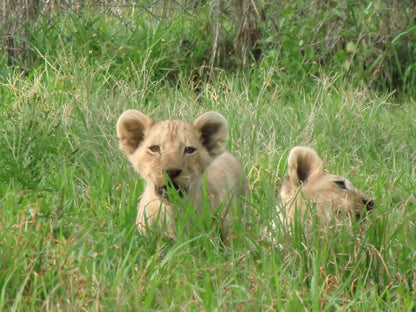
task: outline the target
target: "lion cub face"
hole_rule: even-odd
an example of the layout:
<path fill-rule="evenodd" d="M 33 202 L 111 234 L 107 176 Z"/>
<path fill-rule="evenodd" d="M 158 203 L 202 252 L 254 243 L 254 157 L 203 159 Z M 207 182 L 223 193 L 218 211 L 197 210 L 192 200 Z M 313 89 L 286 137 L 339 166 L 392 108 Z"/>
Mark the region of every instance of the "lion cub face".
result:
<path fill-rule="evenodd" d="M 364 213 L 373 209 L 374 203 L 372 199 L 356 188 L 352 183 L 342 176 L 331 174 L 324 170 L 321 160 L 314 150 L 306 147 L 296 147 L 291 150 L 288 159 L 288 164 L 287 175 L 283 183 L 280 191 L 280 195 L 286 208 L 286 217 L 289 222 L 294 218 L 296 209 L 303 215 L 309 205 L 316 208 L 316 212 L 319 219 L 328 221 L 335 217 L 346 215 L 350 217 L 359 218 Z"/>
<path fill-rule="evenodd" d="M 146 182 L 146 188 L 152 187 L 159 197 L 166 197 L 168 184 L 177 190 L 179 196 L 189 192 L 192 185 L 201 178 L 214 157 L 224 152 L 227 135 L 227 124 L 223 116 L 214 112 L 205 113 L 192 123 L 174 120 L 154 121 L 137 110 L 128 110 L 121 115 L 117 124 L 117 133 L 120 140 L 120 148 L 126 154 L 136 170 Z"/>

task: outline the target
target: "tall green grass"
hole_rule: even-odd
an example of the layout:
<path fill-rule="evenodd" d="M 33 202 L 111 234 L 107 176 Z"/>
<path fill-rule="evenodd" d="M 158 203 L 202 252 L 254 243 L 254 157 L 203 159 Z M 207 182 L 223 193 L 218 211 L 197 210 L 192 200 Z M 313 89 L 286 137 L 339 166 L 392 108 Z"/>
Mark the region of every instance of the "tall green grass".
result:
<path fill-rule="evenodd" d="M 411 94 L 392 94 L 374 91 L 364 86 L 354 86 L 344 76 L 322 71 L 319 76 L 293 74 L 281 69 L 278 60 L 266 58 L 259 64 L 232 74 L 219 71 L 212 81 L 194 86 L 190 72 L 178 72 L 176 80 L 170 79 L 172 50 L 164 50 L 163 44 L 173 44 L 182 34 L 183 22 L 167 27 L 142 23 L 144 32 L 121 35 L 117 44 L 98 38 L 74 17 L 69 16 L 62 33 L 70 32 L 61 38 L 59 33 L 49 33 L 48 38 L 34 35 L 33 49 L 39 56 L 39 63 L 25 76 L 15 69 L 7 68 L 1 79 L 0 188 L 0 309 L 7 311 L 99 311 L 184 311 L 205 310 L 277 311 L 310 310 L 411 311 L 415 309 L 416 218 L 415 207 L 416 156 L 415 103 Z M 191 208 L 178 218 L 176 242 L 154 230 L 146 237 L 139 234 L 135 226 L 137 200 L 143 189 L 143 183 L 118 149 L 115 127 L 118 116 L 127 108 L 139 109 L 156 120 L 170 118 L 192 120 L 207 110 L 217 110 L 227 118 L 229 125 L 228 149 L 242 160 L 249 179 L 251 198 L 247 201 L 252 217 L 245 225 L 236 225 L 234 239 L 230 246 L 223 245 L 217 232 L 210 227 L 210 220 L 201 221 Z M 270 230 L 270 220 L 276 219 L 277 190 L 286 170 L 286 158 L 291 147 L 300 144 L 312 146 L 319 152 L 329 170 L 346 175 L 358 187 L 375 198 L 376 208 L 365 223 L 338 227 L 325 232 L 317 229 L 308 236 L 299 226 L 292 236 L 282 229 Z M 96 27 L 104 32 L 113 29 L 103 21 L 97 21 Z M 268 227 L 275 242 L 263 233 Z"/>

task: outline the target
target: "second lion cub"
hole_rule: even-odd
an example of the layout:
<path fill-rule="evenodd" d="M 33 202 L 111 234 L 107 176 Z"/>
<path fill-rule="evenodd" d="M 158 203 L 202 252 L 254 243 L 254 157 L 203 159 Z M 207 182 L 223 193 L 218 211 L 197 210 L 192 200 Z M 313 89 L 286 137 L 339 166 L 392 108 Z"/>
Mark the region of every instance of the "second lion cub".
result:
<path fill-rule="evenodd" d="M 168 189 L 176 191 L 180 197 L 187 196 L 193 203 L 199 214 L 203 216 L 202 190 L 206 182 L 211 215 L 215 214 L 218 208 L 222 207 L 220 224 L 222 237 L 224 241 L 230 233 L 230 224 L 232 220 L 232 210 L 236 208 L 239 195 L 246 196 L 248 190 L 246 177 L 243 175 L 241 163 L 233 156 L 225 151 L 225 144 L 227 137 L 227 122 L 223 116 L 215 112 L 208 112 L 200 116 L 192 123 L 174 120 L 154 121 L 142 113 L 136 110 L 128 110 L 119 117 L 117 124 L 117 132 L 120 142 L 120 148 L 126 155 L 136 170 L 145 181 L 145 188 L 138 205 L 137 226 L 142 233 L 146 233 L 147 227 L 158 223 L 166 223 L 168 234 L 173 234 L 174 222 L 180 207 L 173 207 L 168 195 Z"/>
<path fill-rule="evenodd" d="M 306 212 L 308 207 L 313 207 L 314 212 L 320 221 L 326 222 L 343 215 L 355 218 L 359 218 L 374 207 L 374 201 L 365 194 L 359 190 L 349 181 L 345 178 L 339 175 L 335 175 L 325 171 L 321 160 L 314 150 L 307 147 L 297 146 L 292 149 L 288 157 L 288 161 L 287 174 L 282 184 L 280 191 L 280 196 L 283 202 L 285 210 L 284 214 L 280 213 L 280 218 L 283 223 L 292 223 L 296 213 L 303 217 Z"/>

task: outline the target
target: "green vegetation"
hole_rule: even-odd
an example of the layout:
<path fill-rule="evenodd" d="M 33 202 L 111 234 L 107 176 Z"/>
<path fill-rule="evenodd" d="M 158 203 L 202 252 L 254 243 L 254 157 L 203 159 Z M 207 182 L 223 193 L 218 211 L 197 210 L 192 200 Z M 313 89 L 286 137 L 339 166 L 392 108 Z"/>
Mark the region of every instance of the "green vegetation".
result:
<path fill-rule="evenodd" d="M 366 79 L 367 72 L 356 62 L 343 71 L 344 58 L 323 65 L 310 63 L 278 48 L 268 50 L 264 58 L 229 71 L 217 68 L 209 81 L 202 79 L 210 46 L 209 14 L 202 7 L 197 28 L 185 15 L 166 25 L 143 16 L 132 21 L 134 27 L 117 27 L 121 20 L 101 17 L 91 20 L 91 12 L 61 14 L 53 26 L 40 23 L 31 35 L 30 46 L 34 58 L 24 66 L 7 66 L 6 56 L 0 53 L 0 124 L 0 303 L 1 311 L 234 311 L 351 311 L 411 311 L 415 310 L 416 282 L 415 268 L 416 258 L 416 166 L 416 108 L 414 94 L 414 63 L 391 63 L 406 73 L 400 92 L 393 92 L 390 86 L 379 88 Z M 115 127 L 118 116 L 127 108 L 137 108 L 155 119 L 193 119 L 208 110 L 218 110 L 229 122 L 228 149 L 244 161 L 252 196 L 247 203 L 253 214 L 248 226 L 238 226 L 231 247 L 224 247 L 218 236 L 190 210 L 178 220 L 178 239 L 174 242 L 156 232 L 144 237 L 134 228 L 137 202 L 144 185 L 118 149 Z M 280 229 L 272 231 L 273 244 L 262 232 L 276 216 L 277 190 L 286 168 L 286 157 L 291 146 L 303 144 L 314 147 L 332 172 L 346 175 L 358 187 L 375 198 L 376 208 L 365 223 L 323 232 L 317 229 L 309 236 L 297 227 L 293 236 Z M 365 25 L 357 13 L 357 24 Z M 291 24 L 301 28 L 301 22 Z"/>

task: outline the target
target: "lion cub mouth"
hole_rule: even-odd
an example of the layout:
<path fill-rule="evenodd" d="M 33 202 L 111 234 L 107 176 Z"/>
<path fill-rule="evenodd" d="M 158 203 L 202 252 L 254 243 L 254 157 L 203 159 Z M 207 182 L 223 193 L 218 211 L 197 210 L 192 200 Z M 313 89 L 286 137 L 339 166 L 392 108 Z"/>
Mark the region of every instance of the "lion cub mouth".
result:
<path fill-rule="evenodd" d="M 174 189 L 176 191 L 180 198 L 183 198 L 185 193 L 186 193 L 186 189 L 183 187 L 179 185 L 172 182 L 171 182 L 167 185 L 161 186 L 157 186 L 155 187 L 156 191 L 157 194 L 162 198 L 168 199 L 168 188 L 172 190 Z"/>

